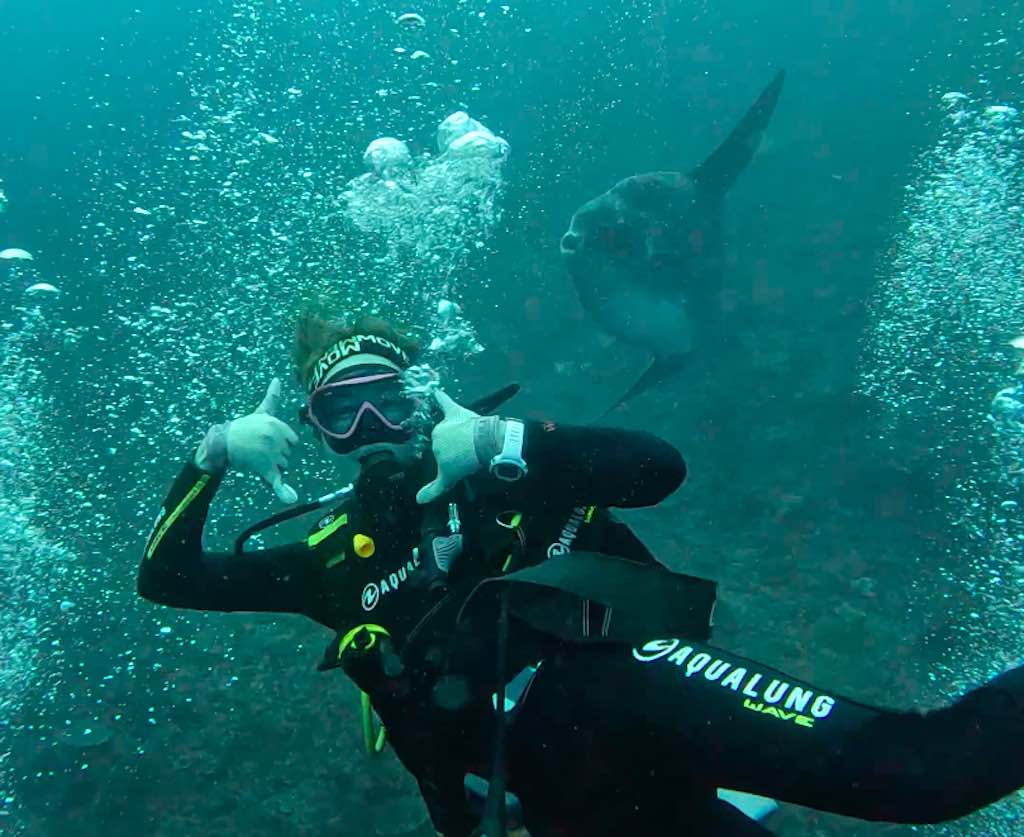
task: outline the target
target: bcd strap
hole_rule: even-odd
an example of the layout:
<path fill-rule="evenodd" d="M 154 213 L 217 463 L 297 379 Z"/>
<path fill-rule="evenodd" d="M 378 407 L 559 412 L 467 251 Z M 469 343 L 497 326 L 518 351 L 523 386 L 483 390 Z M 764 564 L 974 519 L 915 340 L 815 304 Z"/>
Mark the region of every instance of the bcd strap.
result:
<path fill-rule="evenodd" d="M 324 658 L 318 666 L 321 671 L 340 666 L 346 655 L 357 654 L 362 656 L 384 644 L 390 636 L 389 632 L 382 626 L 374 624 L 362 624 L 354 627 L 343 634 L 339 633 L 328 647 Z M 375 715 L 369 695 L 361 689 L 360 699 L 363 739 L 367 752 L 372 755 L 381 753 L 385 747 L 387 732 Z"/>
<path fill-rule="evenodd" d="M 386 744 L 387 733 L 385 727 L 380 722 L 375 715 L 369 695 L 364 692 L 360 691 L 364 745 L 368 754 L 374 755 L 382 752 Z"/>
<path fill-rule="evenodd" d="M 710 639 L 712 615 L 718 586 L 711 581 L 673 572 L 659 565 L 643 564 L 618 557 L 588 552 L 571 552 L 553 560 L 480 582 L 464 602 L 457 618 L 460 623 L 484 610 L 473 623 L 478 630 L 493 624 L 500 593 L 508 591 L 510 613 L 535 629 L 566 641 L 577 642 L 637 642 L 656 636 L 680 636 L 699 641 Z"/>
<path fill-rule="evenodd" d="M 339 664 L 347 651 L 367 652 L 377 644 L 378 637 L 389 637 L 390 633 L 383 627 L 379 625 L 366 623 L 354 627 L 344 634 L 340 635 L 337 642 L 336 660 Z"/>

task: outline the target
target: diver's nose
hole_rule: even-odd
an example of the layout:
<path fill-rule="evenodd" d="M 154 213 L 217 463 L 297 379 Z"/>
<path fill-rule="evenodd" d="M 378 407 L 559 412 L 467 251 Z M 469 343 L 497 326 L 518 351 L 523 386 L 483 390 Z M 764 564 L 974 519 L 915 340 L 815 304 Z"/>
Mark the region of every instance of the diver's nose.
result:
<path fill-rule="evenodd" d="M 574 253 L 579 249 L 582 244 L 582 236 L 572 231 L 568 231 L 562 238 L 560 244 L 560 249 L 563 254 Z"/>

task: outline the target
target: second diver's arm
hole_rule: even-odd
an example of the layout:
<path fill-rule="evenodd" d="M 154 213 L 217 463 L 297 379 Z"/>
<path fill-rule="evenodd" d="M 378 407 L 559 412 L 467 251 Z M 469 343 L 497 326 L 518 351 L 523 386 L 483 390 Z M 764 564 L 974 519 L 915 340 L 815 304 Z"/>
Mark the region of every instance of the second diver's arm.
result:
<path fill-rule="evenodd" d="M 1007 672 L 970 692 L 947 707 L 926 712 L 887 710 L 849 700 L 753 661 L 710 647 L 677 640 L 651 640 L 611 666 L 632 670 L 633 698 L 630 711 L 640 713 L 635 723 L 652 737 L 652 746 L 666 746 L 681 753 L 700 753 L 692 767 L 700 781 L 867 820 L 912 823 L 932 823 L 961 817 L 1024 786 L 1024 666 Z"/>

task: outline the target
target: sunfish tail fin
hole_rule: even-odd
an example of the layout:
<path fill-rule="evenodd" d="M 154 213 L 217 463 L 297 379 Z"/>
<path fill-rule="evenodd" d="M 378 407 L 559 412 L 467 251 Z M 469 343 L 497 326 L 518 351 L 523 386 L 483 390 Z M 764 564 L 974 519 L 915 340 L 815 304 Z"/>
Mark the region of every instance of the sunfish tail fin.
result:
<path fill-rule="evenodd" d="M 603 419 L 623 405 L 679 373 L 688 364 L 690 357 L 688 353 L 656 357 L 640 377 L 602 416 Z"/>
<path fill-rule="evenodd" d="M 723 195 L 730 190 L 755 153 L 776 106 L 785 78 L 785 71 L 781 69 L 727 138 L 692 174 L 692 178 L 701 189 L 714 194 Z"/>

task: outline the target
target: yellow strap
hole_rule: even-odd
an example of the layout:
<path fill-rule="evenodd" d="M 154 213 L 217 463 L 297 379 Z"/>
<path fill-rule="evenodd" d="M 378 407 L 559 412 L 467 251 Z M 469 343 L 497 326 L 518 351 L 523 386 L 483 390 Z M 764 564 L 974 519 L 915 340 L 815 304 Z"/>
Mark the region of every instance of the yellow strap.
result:
<path fill-rule="evenodd" d="M 150 559 L 166 534 L 187 507 L 205 487 L 210 479 L 210 474 L 203 474 L 198 481 L 189 491 L 155 533 L 150 541 L 145 554 L 146 560 Z"/>
<path fill-rule="evenodd" d="M 368 694 L 361 691 L 362 722 L 364 743 L 367 752 L 372 755 L 382 753 L 386 743 L 386 729 L 375 717 L 371 702 Z"/>
<path fill-rule="evenodd" d="M 382 752 L 386 743 L 386 728 L 376 720 L 369 695 L 364 692 L 360 692 L 363 738 L 366 749 L 369 754 L 376 754 Z M 370 640 L 367 645 L 359 650 L 365 651 L 371 649 L 376 643 L 378 635 L 390 636 L 389 632 L 384 627 L 374 624 L 361 624 L 350 629 L 342 638 L 339 644 L 337 657 L 339 661 L 347 650 L 352 647 L 360 633 L 364 631 L 369 632 Z"/>
<path fill-rule="evenodd" d="M 347 525 L 348 521 L 347 514 L 341 514 L 333 521 L 328 525 L 314 533 L 308 537 L 308 545 L 310 548 L 314 547 L 332 534 L 340 527 Z"/>
<path fill-rule="evenodd" d="M 340 661 L 345 652 L 353 645 L 358 635 L 365 630 L 370 634 L 370 641 L 366 646 L 357 650 L 370 650 L 376 643 L 377 635 L 390 636 L 389 631 L 382 626 L 367 623 L 355 626 L 345 634 L 339 644 L 337 658 Z"/>
<path fill-rule="evenodd" d="M 521 512 L 515 512 L 510 521 L 508 528 L 514 531 L 518 530 L 520 524 L 522 520 L 523 516 Z M 502 573 L 507 572 L 513 560 L 513 554 L 510 553 L 506 558 L 501 568 Z"/>

